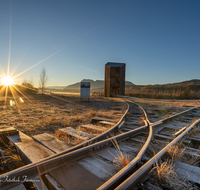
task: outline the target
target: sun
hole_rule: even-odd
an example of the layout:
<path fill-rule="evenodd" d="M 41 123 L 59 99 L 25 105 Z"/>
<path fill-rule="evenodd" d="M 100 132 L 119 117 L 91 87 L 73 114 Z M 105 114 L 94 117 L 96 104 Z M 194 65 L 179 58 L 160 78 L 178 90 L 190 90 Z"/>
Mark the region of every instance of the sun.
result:
<path fill-rule="evenodd" d="M 13 84 L 13 79 L 9 76 L 5 77 L 2 78 L 2 83 L 4 86 L 8 86 Z"/>

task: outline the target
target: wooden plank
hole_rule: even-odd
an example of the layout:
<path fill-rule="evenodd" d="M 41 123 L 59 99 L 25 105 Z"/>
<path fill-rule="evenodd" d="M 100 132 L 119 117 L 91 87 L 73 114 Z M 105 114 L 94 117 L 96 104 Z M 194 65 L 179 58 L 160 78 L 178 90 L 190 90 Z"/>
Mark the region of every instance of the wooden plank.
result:
<path fill-rule="evenodd" d="M 200 136 L 193 136 L 195 135 L 191 136 L 191 138 L 199 139 L 200 141 Z"/>
<path fill-rule="evenodd" d="M 35 180 L 33 180 L 37 190 L 48 190 L 44 183 L 40 177 L 41 176 L 38 176 L 33 179 Z"/>
<path fill-rule="evenodd" d="M 65 127 L 67 128 L 58 129 L 61 131 L 68 134 L 69 135 L 74 136 L 72 137 L 78 138 L 85 141 L 90 139 L 91 138 L 95 137 L 95 136 L 79 130 L 77 130 L 71 127 Z"/>
<path fill-rule="evenodd" d="M 138 128 L 138 126 L 130 125 L 126 125 L 126 122 L 124 126 L 125 127 L 131 129 L 131 130 L 134 129 Z"/>
<path fill-rule="evenodd" d="M 196 152 L 200 152 L 200 149 L 197 149 L 185 146 L 184 149 L 185 147 L 187 151 L 188 150 Z"/>
<path fill-rule="evenodd" d="M 45 158 L 45 157 L 54 155 L 54 153 L 49 150 L 36 142 L 30 137 L 21 132 L 18 133 L 20 134 L 13 136 L 8 136 L 8 138 L 10 141 L 14 143 L 17 148 L 18 149 L 21 156 L 26 163 L 36 162 L 41 159 Z M 47 189 L 45 185 L 38 175 L 37 178 L 36 176 L 33 180 L 33 184 L 34 183 L 37 190 L 47 190 Z M 23 184 L 19 184 L 19 190 L 21 189 L 23 190 Z M 13 190 L 18 190 L 18 189 L 14 189 L 10 188 Z"/>
<path fill-rule="evenodd" d="M 114 148 L 108 147 L 100 151 L 95 153 L 96 154 L 112 162 L 114 161 L 116 157 L 118 157 L 119 154 L 120 156 L 120 151 L 119 151 Z M 128 152 L 130 153 L 123 152 L 125 151 L 121 151 L 124 156 L 129 156 L 130 160 L 132 160 L 135 156 L 135 154 Z"/>
<path fill-rule="evenodd" d="M 171 136 L 171 138 L 173 134 L 175 134 L 170 131 L 160 131 L 158 134 L 166 136 Z"/>
<path fill-rule="evenodd" d="M 137 154 L 140 150 L 140 149 L 132 147 L 122 144 L 119 145 L 120 150 L 124 152 L 129 153 Z"/>
<path fill-rule="evenodd" d="M 131 114 L 137 115 L 140 116 L 138 115 L 143 115 L 143 113 L 139 110 L 135 110 L 130 112 L 133 113 Z"/>
<path fill-rule="evenodd" d="M 186 149 L 186 153 L 192 156 L 200 158 L 200 154 L 198 152 L 194 152 L 188 151 Z"/>
<path fill-rule="evenodd" d="M 112 122 L 112 119 L 104 118 L 98 117 L 94 117 L 96 118 L 92 118 L 92 123 L 97 123 L 95 122 L 103 121 Z"/>
<path fill-rule="evenodd" d="M 154 139 L 154 142 L 160 143 L 165 145 L 169 143 L 169 142 L 156 139 Z"/>
<path fill-rule="evenodd" d="M 185 178 L 196 183 L 200 184 L 200 168 L 195 166 L 194 166 L 184 163 L 177 161 L 172 162 L 174 163 L 174 169 L 176 169 L 176 171 L 177 175 Z"/>
<path fill-rule="evenodd" d="M 167 128 L 175 130 L 179 130 L 185 125 L 179 126 L 181 125 L 177 126 L 176 124 L 167 124 L 163 126 L 166 128 Z"/>
<path fill-rule="evenodd" d="M 19 131 L 13 127 L 1 127 L 0 130 L 0 135 L 5 136 L 18 135 Z"/>
<path fill-rule="evenodd" d="M 124 128 L 123 126 L 121 130 L 128 131 L 134 130 L 135 129 L 139 127 L 131 126 L 125 126 Z"/>
<path fill-rule="evenodd" d="M 18 133 L 20 134 L 13 136 L 8 136 L 8 139 L 15 144 L 15 145 L 19 151 L 19 152 L 21 156 L 24 160 L 27 163 L 36 162 L 47 157 L 54 155 L 54 153 L 45 147 L 40 144 L 36 142 L 30 137 L 21 132 Z"/>
<path fill-rule="evenodd" d="M 146 142 L 139 139 L 134 138 L 130 138 L 131 140 L 139 143 L 144 143 Z"/>
<path fill-rule="evenodd" d="M 100 124 L 109 125 L 115 125 L 115 123 L 106 121 L 99 121 Z"/>
<path fill-rule="evenodd" d="M 134 129 L 123 127 L 121 130 L 126 131 L 130 131 Z"/>
<path fill-rule="evenodd" d="M 148 190 L 162 190 L 162 189 L 156 186 L 151 184 L 152 183 L 146 182 L 145 183 L 145 189 Z"/>
<path fill-rule="evenodd" d="M 46 174 L 45 176 L 49 183 L 51 183 L 52 186 L 57 190 L 64 190 L 64 189 L 61 184 L 58 183 L 50 174 Z"/>
<path fill-rule="evenodd" d="M 68 144 L 61 141 L 51 135 L 47 134 L 48 133 L 44 133 L 42 134 L 34 135 L 32 138 L 41 144 L 49 149 L 55 153 L 58 153 L 66 150 L 70 148 L 70 144 L 69 146 Z"/>
<path fill-rule="evenodd" d="M 159 126 L 154 129 L 153 130 L 154 134 L 156 134 L 162 130 L 163 128 L 164 130 L 164 126 Z"/>
<path fill-rule="evenodd" d="M 169 136 L 158 134 L 154 134 L 154 137 L 157 137 L 165 139 L 173 140 L 174 138 Z"/>
<path fill-rule="evenodd" d="M 19 184 L 21 185 L 18 185 L 14 187 L 7 189 L 10 190 L 26 190 L 25 186 L 23 184 Z"/>
<path fill-rule="evenodd" d="M 65 165 L 50 172 L 49 172 L 52 177 L 60 184 L 66 189 L 74 190 L 78 189 L 85 190 L 92 190 L 96 189 L 104 183 L 104 182 L 89 172 L 84 168 L 81 166 L 77 164 L 73 164 L 69 165 Z"/>
<path fill-rule="evenodd" d="M 115 165 L 111 164 L 108 164 L 108 163 L 97 158 L 93 156 L 91 156 L 80 160 L 78 163 L 80 165 L 88 171 L 100 179 L 104 181 L 106 181 L 115 174 L 117 169 L 118 169 Z"/>
<path fill-rule="evenodd" d="M 91 124 L 85 124 L 87 125 L 82 125 L 80 126 L 88 129 L 90 129 L 100 131 L 104 131 L 109 130 L 107 128 L 95 125 Z"/>
<path fill-rule="evenodd" d="M 137 125 L 141 124 L 141 121 L 125 121 L 125 124 L 130 125 Z"/>
<path fill-rule="evenodd" d="M 130 120 L 136 120 L 140 117 L 136 116 L 131 116 L 127 118 Z"/>
<path fill-rule="evenodd" d="M 96 154 L 112 162 L 115 160 L 115 157 L 118 157 L 119 151 L 116 150 L 116 149 L 109 147 L 106 148 L 100 151 L 95 153 Z"/>
<path fill-rule="evenodd" d="M 167 136 L 158 134 L 154 134 L 154 137 L 157 137 L 170 140 L 173 140 L 175 138 Z M 184 140 L 183 142 L 188 144 L 192 141 L 189 140 Z"/>
<path fill-rule="evenodd" d="M 200 142 L 200 138 L 199 137 L 197 138 L 193 137 L 189 137 L 190 140 L 191 138 L 191 140 Z"/>

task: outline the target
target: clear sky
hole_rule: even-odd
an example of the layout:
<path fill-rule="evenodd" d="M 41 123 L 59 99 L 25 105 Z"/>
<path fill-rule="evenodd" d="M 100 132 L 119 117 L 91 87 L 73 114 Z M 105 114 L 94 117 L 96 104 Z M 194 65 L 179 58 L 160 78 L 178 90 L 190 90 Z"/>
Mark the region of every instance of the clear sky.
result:
<path fill-rule="evenodd" d="M 16 83 L 21 83 L 24 79 L 28 80 L 33 77 L 34 85 L 38 87 L 40 71 L 45 67 L 49 78 L 48 85 L 68 85 L 85 79 L 104 80 L 104 67 L 107 62 L 119 62 L 126 63 L 126 80 L 130 81 L 136 84 L 161 84 L 177 82 L 193 79 L 200 79 L 200 0 L 93 0 L 0 0 L 0 72 L 7 72 L 7 66 L 10 65 L 10 72 L 16 71 L 13 76 L 19 74 L 24 71 L 35 65 L 35 67 L 20 75 L 16 79 Z"/>

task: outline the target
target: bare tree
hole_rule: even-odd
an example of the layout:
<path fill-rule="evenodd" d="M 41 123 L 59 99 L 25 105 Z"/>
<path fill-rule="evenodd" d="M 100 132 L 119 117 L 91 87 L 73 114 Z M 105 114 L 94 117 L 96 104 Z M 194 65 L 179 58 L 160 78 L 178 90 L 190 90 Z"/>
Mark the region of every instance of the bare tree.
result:
<path fill-rule="evenodd" d="M 46 70 L 43 66 L 43 68 L 40 74 L 40 78 L 39 85 L 41 87 L 42 95 L 44 91 L 47 84 L 48 78 L 46 71 Z"/>

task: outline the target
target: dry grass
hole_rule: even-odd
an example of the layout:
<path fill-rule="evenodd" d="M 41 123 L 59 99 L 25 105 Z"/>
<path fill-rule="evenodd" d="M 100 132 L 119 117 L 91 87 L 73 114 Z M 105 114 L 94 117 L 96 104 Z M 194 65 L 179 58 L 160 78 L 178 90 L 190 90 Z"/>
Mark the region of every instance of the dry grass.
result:
<path fill-rule="evenodd" d="M 24 166 L 24 164 L 19 155 L 18 152 L 15 147 L 11 142 L 9 145 L 4 145 L 6 144 L 2 145 L 6 147 L 2 149 L 3 153 L 5 157 L 3 158 L 6 160 L 4 160 L 0 157 L 1 162 L 0 165 L 1 165 L 0 170 L 0 174 L 1 174 L 5 173 L 9 171 L 7 167 L 6 166 L 8 163 L 12 168 L 13 169 L 14 169 Z"/>
<path fill-rule="evenodd" d="M 170 157 L 175 160 L 182 161 L 183 159 L 183 157 L 185 153 L 185 148 L 182 148 L 180 144 L 178 143 L 176 143 L 176 144 L 168 149 L 168 151 L 167 151 Z"/>
<path fill-rule="evenodd" d="M 152 86 L 136 86 L 128 88 L 126 88 L 126 92 L 125 95 L 143 98 L 165 99 L 198 99 L 200 98 L 199 91 L 199 85 L 191 85 L 187 86 L 184 84 L 179 84 L 179 86 L 164 85 L 160 86 L 159 87 L 154 85 Z"/>
<path fill-rule="evenodd" d="M 27 97 L 31 102 L 25 99 L 24 98 L 24 103 L 18 103 L 18 106 L 10 106 L 8 103 L 14 97 L 8 97 L 7 101 L 7 107 L 4 108 L 4 97 L 0 98 L 0 111 L 1 119 L 0 123 L 2 123 L 8 126 L 12 126 L 30 136 L 46 132 L 52 133 L 56 130 L 63 127 L 77 127 L 83 124 L 90 123 L 92 118 L 97 116 L 101 117 L 112 118 L 116 119 L 119 117 L 114 114 L 118 113 L 111 108 L 120 103 L 118 101 L 111 99 L 105 99 L 103 98 L 99 99 L 95 98 L 91 98 L 90 102 L 81 102 L 79 96 L 63 95 L 62 100 L 58 99 L 45 95 L 32 95 Z M 123 113 L 126 107 L 124 107 L 125 104 L 120 102 L 121 113 Z M 74 102 L 75 104 L 69 103 Z M 86 106 L 88 107 L 81 107 Z"/>
<path fill-rule="evenodd" d="M 189 108 L 186 107 L 182 105 L 185 105 L 185 101 L 181 101 L 167 100 L 160 100 L 142 99 L 135 99 L 134 101 L 138 103 L 148 112 L 153 112 L 155 116 L 156 115 L 159 117 L 156 119 L 163 119 L 175 114 L 185 110 Z M 151 115 L 148 115 L 150 120 L 151 120 Z M 192 103 L 195 105 L 195 104 L 196 101 Z M 190 104 L 190 102 L 187 103 Z"/>
<path fill-rule="evenodd" d="M 90 134 L 98 135 L 103 133 L 108 129 L 103 130 L 105 129 L 101 130 L 94 129 L 86 128 L 85 128 L 80 126 L 76 128 L 79 130 Z"/>
<path fill-rule="evenodd" d="M 191 165 L 198 166 L 199 166 L 200 162 L 200 161 L 199 157 L 195 155 L 191 155 L 186 152 L 186 148 L 183 148 L 183 145 L 178 143 L 176 143 L 176 144 L 168 149 L 168 153 L 171 159 L 183 162 Z M 200 146 L 196 153 L 198 156 L 200 153 Z"/>
<path fill-rule="evenodd" d="M 199 157 L 194 155 L 190 156 L 188 154 L 188 158 L 186 163 L 191 165 L 198 166 L 199 168 L 200 164 L 200 160 Z M 198 155 L 200 155 L 200 149 L 195 153 Z"/>
<path fill-rule="evenodd" d="M 70 145 L 73 146 L 75 146 L 84 142 L 83 140 L 79 138 L 75 138 L 71 137 L 70 141 Z"/>
<path fill-rule="evenodd" d="M 159 180 L 164 182 L 167 181 L 169 182 L 171 180 L 170 178 L 171 174 L 174 178 L 174 174 L 176 177 L 176 174 L 174 170 L 173 169 L 174 165 L 173 165 L 172 161 L 167 160 L 167 161 L 160 163 L 160 164 L 159 166 L 157 162 L 156 161 L 156 165 L 151 171 L 151 172 L 155 170 L 156 170 L 157 174 Z"/>
<path fill-rule="evenodd" d="M 200 134 L 200 126 L 197 126 L 192 130 L 191 135 L 199 136 Z M 193 121 L 193 124 L 195 121 L 197 120 Z"/>
<path fill-rule="evenodd" d="M 141 118 L 140 125 L 144 123 L 145 118 L 146 117 L 142 116 L 141 115 L 140 120 Z"/>
<path fill-rule="evenodd" d="M 115 165 L 120 168 L 122 168 L 130 163 L 130 160 L 129 155 L 125 154 L 127 155 L 123 155 L 123 154 L 120 149 L 116 139 L 115 138 L 112 142 L 114 146 L 117 151 L 116 152 L 117 156 L 114 155 L 109 151 L 115 158 L 113 161 L 114 165 Z"/>
<path fill-rule="evenodd" d="M 160 164 L 156 163 L 156 166 L 149 172 L 152 173 L 153 179 L 154 184 L 163 188 L 164 189 L 170 189 L 183 190 L 187 190 L 191 188 L 192 186 L 192 184 L 187 180 L 183 178 L 178 177 L 174 169 L 173 161 L 167 159 L 167 160 L 161 163 Z"/>
<path fill-rule="evenodd" d="M 95 116 L 98 117 L 109 118 L 113 119 L 114 122 L 117 122 L 118 119 L 113 117 L 115 114 L 118 114 L 118 112 L 113 110 L 109 111 L 96 111 L 96 112 Z"/>
<path fill-rule="evenodd" d="M 52 134 L 52 135 L 60 140 L 61 140 L 67 143 L 68 145 L 73 146 L 77 145 L 84 142 L 82 139 L 78 138 L 71 137 L 71 136 L 59 130 L 56 130 L 54 134 Z"/>

